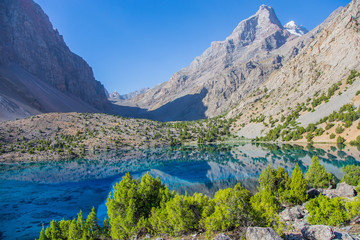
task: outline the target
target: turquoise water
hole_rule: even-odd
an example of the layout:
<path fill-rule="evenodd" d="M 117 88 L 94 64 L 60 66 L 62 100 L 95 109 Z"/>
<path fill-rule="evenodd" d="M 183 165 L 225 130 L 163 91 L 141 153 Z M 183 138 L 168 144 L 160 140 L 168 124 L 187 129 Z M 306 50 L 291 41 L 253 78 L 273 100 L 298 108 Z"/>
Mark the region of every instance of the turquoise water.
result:
<path fill-rule="evenodd" d="M 149 150 L 108 153 L 99 156 L 99 160 L 75 160 L 32 163 L 0 164 L 0 239 L 33 239 L 38 236 L 42 224 L 47 225 L 52 219 L 56 220 L 74 218 L 81 208 L 86 216 L 94 205 L 100 218 L 106 216 L 105 201 L 114 184 L 119 181 L 126 172 L 130 172 L 134 177 L 140 177 L 148 171 L 152 176 L 159 176 L 168 187 L 181 193 L 187 192 L 191 194 L 195 192 L 201 192 L 211 197 L 219 189 L 231 187 L 240 182 L 252 192 L 256 192 L 257 178 L 263 169 L 269 164 L 275 167 L 282 166 L 290 172 L 297 162 L 304 172 L 311 162 L 311 156 L 316 154 L 327 169 L 340 179 L 343 174 L 340 167 L 350 164 L 360 165 L 359 149 L 353 148 L 345 148 L 327 145 L 311 147 L 306 147 L 287 145 L 265 145 L 240 144 L 230 145 L 153 149 Z"/>

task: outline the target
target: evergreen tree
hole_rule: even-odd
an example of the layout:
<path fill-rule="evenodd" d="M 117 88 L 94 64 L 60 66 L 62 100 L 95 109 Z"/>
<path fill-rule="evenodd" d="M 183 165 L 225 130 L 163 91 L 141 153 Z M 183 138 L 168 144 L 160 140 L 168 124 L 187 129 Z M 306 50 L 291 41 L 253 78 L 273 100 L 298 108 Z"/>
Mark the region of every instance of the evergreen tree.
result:
<path fill-rule="evenodd" d="M 327 172 L 324 167 L 324 166 L 319 163 L 319 161 L 318 157 L 314 156 L 313 155 L 311 165 L 310 165 L 308 170 L 305 175 L 305 178 L 310 186 L 316 188 L 328 188 L 331 184 L 335 182 L 335 178 L 332 174 Z"/>
<path fill-rule="evenodd" d="M 89 236 L 93 236 L 94 238 L 98 238 L 100 235 L 101 231 L 97 223 L 98 219 L 96 215 L 95 208 L 93 207 L 91 212 L 89 214 L 86 220 L 85 225 L 85 229 L 89 231 L 90 232 Z"/>
<path fill-rule="evenodd" d="M 295 167 L 291 176 L 290 183 L 289 198 L 289 202 L 294 205 L 301 204 L 307 200 L 307 183 L 303 176 L 303 174 L 298 164 L 296 163 Z"/>
<path fill-rule="evenodd" d="M 45 234 L 44 226 L 43 224 L 42 229 L 40 233 L 39 240 L 48 240 L 49 239 Z"/>

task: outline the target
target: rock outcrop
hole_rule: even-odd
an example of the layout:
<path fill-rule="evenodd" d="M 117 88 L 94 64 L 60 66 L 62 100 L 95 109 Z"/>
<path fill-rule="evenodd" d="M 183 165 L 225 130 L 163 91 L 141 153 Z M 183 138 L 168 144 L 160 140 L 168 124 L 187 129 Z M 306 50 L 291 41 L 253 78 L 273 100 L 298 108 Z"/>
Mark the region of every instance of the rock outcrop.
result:
<path fill-rule="evenodd" d="M 237 125 L 248 122 L 250 118 L 255 118 L 263 114 L 265 118 L 281 119 L 281 115 L 287 116 L 298 104 L 306 103 L 308 98 L 312 99 L 317 92 L 319 96 L 323 93 L 327 94 L 327 89 L 337 82 L 345 79 L 350 74 L 350 70 L 360 70 L 360 11 L 360 0 L 354 0 L 340 11 L 336 11 L 326 23 L 322 30 L 318 29 L 316 34 L 303 43 L 304 45 L 295 57 L 286 62 L 279 70 L 274 72 L 260 88 L 267 90 L 267 98 L 263 95 L 255 94 L 256 96 L 245 99 L 238 104 L 238 106 L 231 110 L 228 116 L 235 116 L 241 112 L 243 115 Z M 328 101 L 329 102 L 315 108 L 313 112 L 308 112 L 301 115 L 298 120 L 301 126 L 306 126 L 311 123 L 315 123 L 334 111 L 338 111 L 343 105 L 352 102 L 359 85 L 358 81 Z M 255 126 L 250 126 L 242 128 L 238 135 L 250 138 L 255 138 L 254 131 Z M 266 134 L 270 129 L 270 127 L 261 131 L 257 136 Z M 302 37 L 313 33 L 310 32 Z M 253 111 L 258 107 L 258 111 Z"/>
<path fill-rule="evenodd" d="M 16 90 L 17 86 L 11 86 L 7 83 L 12 82 L 12 78 L 19 78 L 23 81 L 27 81 L 22 72 L 25 72 L 33 78 L 43 82 L 44 91 L 46 92 L 47 85 L 59 91 L 59 99 L 66 95 L 74 99 L 75 102 L 82 101 L 84 106 L 83 111 L 106 111 L 111 109 L 111 105 L 106 97 L 104 88 L 101 83 L 95 80 L 92 70 L 86 62 L 80 57 L 70 51 L 59 32 L 52 26 L 47 15 L 42 10 L 39 5 L 30 0 L 1 0 L 0 5 L 0 66 L 1 84 L 8 84 L 5 89 L 1 89 L 0 94 L 4 97 L 26 105 L 26 101 L 22 97 L 20 93 Z M 37 101 L 37 105 L 29 103 L 32 114 L 36 110 L 40 112 L 44 112 L 49 111 L 42 105 L 47 102 L 36 94 L 35 89 L 23 88 L 20 87 L 23 93 L 27 95 L 33 101 Z M 71 108 L 71 102 L 69 105 L 71 109 L 64 109 L 55 102 L 53 108 L 57 111 L 81 111 L 81 108 Z M 3 82 L 4 74 L 8 82 Z"/>
<path fill-rule="evenodd" d="M 328 189 L 323 191 L 323 195 L 324 195 L 330 198 L 337 197 L 353 197 L 357 195 L 356 188 L 356 187 L 350 185 L 345 182 L 342 182 L 337 184 L 336 189 Z"/>
<path fill-rule="evenodd" d="M 335 236 L 331 227 L 323 225 L 310 225 L 312 226 L 307 226 L 302 229 L 301 232 L 304 238 L 308 240 L 330 240 L 334 238 Z"/>
<path fill-rule="evenodd" d="M 246 233 L 246 240 L 260 240 L 258 239 L 267 240 L 281 240 L 280 236 L 271 228 L 253 227 L 248 227 Z"/>

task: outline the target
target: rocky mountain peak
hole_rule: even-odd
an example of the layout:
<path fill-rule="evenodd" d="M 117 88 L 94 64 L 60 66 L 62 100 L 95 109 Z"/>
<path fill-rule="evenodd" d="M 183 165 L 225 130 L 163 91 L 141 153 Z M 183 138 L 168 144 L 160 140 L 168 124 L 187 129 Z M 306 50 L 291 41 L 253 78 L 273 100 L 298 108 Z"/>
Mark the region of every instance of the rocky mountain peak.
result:
<path fill-rule="evenodd" d="M 255 15 L 253 16 L 258 16 L 259 20 L 259 25 L 266 24 L 270 24 L 268 23 L 279 25 L 277 26 L 281 27 L 281 24 L 275 13 L 274 9 L 270 6 L 265 5 L 261 5 L 259 8 L 259 9 Z"/>
<path fill-rule="evenodd" d="M 288 22 L 288 23 L 284 25 L 284 29 L 285 29 L 290 33 L 293 35 L 300 36 L 301 36 L 307 33 L 309 31 L 306 28 L 300 25 L 298 25 L 293 21 L 292 21 Z"/>

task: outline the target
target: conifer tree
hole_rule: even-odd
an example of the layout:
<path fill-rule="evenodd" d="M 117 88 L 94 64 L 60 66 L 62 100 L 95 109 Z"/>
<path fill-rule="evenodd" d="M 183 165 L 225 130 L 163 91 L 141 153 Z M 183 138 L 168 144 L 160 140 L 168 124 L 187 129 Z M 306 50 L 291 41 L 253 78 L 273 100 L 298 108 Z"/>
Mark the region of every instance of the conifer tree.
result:
<path fill-rule="evenodd" d="M 290 179 L 289 202 L 294 205 L 301 204 L 307 200 L 307 183 L 303 176 L 303 174 L 298 164 L 296 162 L 296 164 Z"/>
<path fill-rule="evenodd" d="M 316 188 L 328 188 L 331 184 L 335 182 L 335 177 L 331 174 L 326 171 L 324 167 L 324 166 L 319 163 L 319 158 L 315 156 L 313 156 L 311 165 L 310 165 L 308 170 L 305 175 L 305 178 L 310 186 Z"/>

